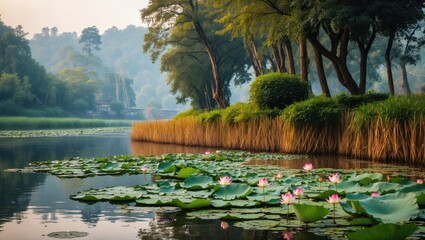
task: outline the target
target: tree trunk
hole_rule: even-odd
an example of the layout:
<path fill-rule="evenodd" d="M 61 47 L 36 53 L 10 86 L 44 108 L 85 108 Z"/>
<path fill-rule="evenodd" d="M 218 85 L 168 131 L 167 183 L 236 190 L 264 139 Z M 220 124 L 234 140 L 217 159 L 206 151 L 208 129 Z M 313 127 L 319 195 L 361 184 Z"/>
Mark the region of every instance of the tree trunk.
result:
<path fill-rule="evenodd" d="M 400 65 L 402 72 L 402 91 L 404 95 L 412 94 L 411 93 L 411 92 L 408 80 L 406 67 L 406 63 L 403 61 L 401 61 Z"/>
<path fill-rule="evenodd" d="M 206 35 L 201 25 L 198 21 L 194 21 L 194 25 L 198 35 L 206 48 L 209 58 L 212 69 L 213 79 L 214 77 L 213 87 L 212 91 L 214 100 L 216 101 L 219 108 L 223 109 L 229 106 L 229 104 L 224 95 L 222 81 L 220 77 L 219 66 L 217 62 L 215 53 L 213 49 L 212 45 Z"/>
<path fill-rule="evenodd" d="M 321 54 L 315 45 L 312 44 L 312 45 L 314 52 L 314 58 L 317 70 L 317 72 L 322 92 L 326 97 L 331 97 L 330 91 L 328 85 L 324 68 L 323 63 L 323 58 Z"/>
<path fill-rule="evenodd" d="M 284 42 L 286 53 L 289 70 L 289 73 L 294 75 L 295 73 L 296 75 L 295 66 L 294 57 L 293 55 L 292 48 L 290 40 L 286 38 Z"/>
<path fill-rule="evenodd" d="M 255 42 L 251 37 L 246 43 L 248 50 L 253 66 L 254 72 L 255 72 L 255 76 L 258 76 L 263 74 L 263 70 L 262 66 L 261 61 L 258 56 L 257 48 Z"/>
<path fill-rule="evenodd" d="M 298 39 L 299 43 L 299 47 L 300 61 L 300 76 L 302 80 L 308 81 L 308 61 L 307 48 L 305 39 L 301 36 L 300 35 Z"/>
<path fill-rule="evenodd" d="M 360 77 L 359 88 L 359 92 L 360 94 L 364 94 L 366 89 L 367 69 L 367 55 L 368 55 L 365 50 L 360 47 L 359 46 L 360 58 Z"/>
<path fill-rule="evenodd" d="M 277 71 L 283 73 L 283 72 L 287 72 L 285 64 L 285 59 L 283 47 L 281 40 L 272 45 L 272 52 L 276 68 L 277 68 Z"/>
<path fill-rule="evenodd" d="M 388 83 L 389 93 L 390 95 L 394 95 L 395 91 L 394 90 L 394 84 L 392 70 L 391 56 L 391 51 L 395 35 L 392 31 L 392 33 L 390 33 L 389 37 L 385 54 L 385 59 L 386 63 Z"/>

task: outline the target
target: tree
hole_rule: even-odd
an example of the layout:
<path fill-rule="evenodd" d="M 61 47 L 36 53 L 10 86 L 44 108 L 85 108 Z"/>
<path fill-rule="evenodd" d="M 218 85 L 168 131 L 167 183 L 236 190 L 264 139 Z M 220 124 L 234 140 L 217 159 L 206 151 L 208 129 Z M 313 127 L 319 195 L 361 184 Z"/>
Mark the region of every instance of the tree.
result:
<path fill-rule="evenodd" d="M 161 56 L 161 70 L 169 73 L 168 78 L 168 83 L 172 88 L 172 92 L 175 94 L 179 92 L 178 102 L 184 103 L 190 98 L 192 107 L 203 109 L 211 109 L 215 107 L 216 103 L 213 98 L 214 77 L 211 71 L 211 65 L 208 60 L 209 56 L 202 42 L 197 39 L 197 33 L 195 29 L 187 26 L 187 24 L 182 24 L 174 27 L 170 36 L 171 47 Z M 248 62 L 241 38 L 233 38 L 228 34 L 220 35 L 213 34 L 222 27 L 219 24 L 215 23 L 213 17 L 206 14 L 201 19 L 204 23 L 204 28 L 205 32 L 210 33 L 210 39 L 213 44 L 215 50 L 214 54 L 219 57 L 216 62 L 220 67 L 219 77 L 222 81 L 222 89 L 226 102 L 229 102 L 230 96 L 230 84 L 233 80 L 238 85 L 249 81 L 250 77 L 247 71 Z"/>
<path fill-rule="evenodd" d="M 96 26 L 92 26 L 92 27 L 85 28 L 82 32 L 79 41 L 80 44 L 83 44 L 82 51 L 87 53 L 89 57 L 90 56 L 93 56 L 93 51 L 96 50 L 100 50 L 101 41 L 101 37 L 99 33 L 99 31 Z"/>
<path fill-rule="evenodd" d="M 399 59 L 400 65 L 402 72 L 402 92 L 405 94 L 411 94 L 411 91 L 408 80 L 407 73 L 406 65 L 410 64 L 411 65 L 416 65 L 417 61 L 420 60 L 420 56 L 418 53 L 425 44 L 425 28 L 420 24 L 416 24 L 418 25 L 402 30 L 400 34 L 403 40 L 399 42 L 399 46 L 401 49 L 401 55 Z"/>
<path fill-rule="evenodd" d="M 391 53 L 395 41 L 399 38 L 398 33 L 403 30 L 416 25 L 420 20 L 424 18 L 423 10 L 425 1 L 423 0 L 385 0 L 383 5 L 381 7 L 378 12 L 378 28 L 380 33 L 388 37 L 387 47 L 385 53 L 385 58 L 389 91 L 391 95 L 394 95 L 394 83 L 392 70 Z"/>
<path fill-rule="evenodd" d="M 207 4 L 206 1 L 196 0 L 160 0 L 156 1 L 150 1 L 148 6 L 141 10 L 141 19 L 149 25 L 149 32 L 145 36 L 145 40 L 144 51 L 151 50 L 154 61 L 162 51 L 171 43 L 169 37 L 173 28 L 186 23 L 186 27 L 192 28 L 197 34 L 197 40 L 202 43 L 208 55 L 209 60 L 213 77 L 213 97 L 220 108 L 226 108 L 229 104 L 225 97 L 223 90 L 223 80 L 220 75 L 220 67 L 219 63 L 220 56 L 217 56 L 216 47 L 211 39 L 211 33 L 205 31 L 205 24 L 203 16 L 216 12 L 211 8 L 211 4 Z"/>

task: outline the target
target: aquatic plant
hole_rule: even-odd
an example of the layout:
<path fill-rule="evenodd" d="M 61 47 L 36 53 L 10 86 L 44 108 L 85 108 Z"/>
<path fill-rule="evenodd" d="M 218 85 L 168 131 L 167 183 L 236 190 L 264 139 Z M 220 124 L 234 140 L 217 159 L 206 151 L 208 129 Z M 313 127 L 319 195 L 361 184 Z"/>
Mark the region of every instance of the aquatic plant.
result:
<path fill-rule="evenodd" d="M 247 161 L 254 159 L 298 159 L 293 155 L 286 155 L 258 153 L 220 151 L 219 153 L 203 154 L 166 154 L 159 156 L 114 156 L 103 158 L 72 158 L 59 161 L 51 161 L 32 163 L 25 170 L 15 170 L 22 172 L 47 172 L 62 177 L 87 177 L 96 175 L 141 174 L 151 177 L 143 185 L 129 186 L 119 186 L 81 191 L 69 196 L 75 200 L 90 203 L 101 201 L 108 201 L 113 204 L 120 203 L 134 203 L 138 206 L 148 207 L 155 206 L 172 206 L 184 209 L 187 219 L 219 219 L 223 221 L 232 221 L 232 226 L 254 229 L 284 230 L 288 228 L 298 228 L 300 223 L 311 224 L 312 229 L 317 233 L 318 229 L 331 228 L 336 225 L 340 233 L 345 235 L 361 228 L 356 226 L 371 226 L 383 223 L 388 224 L 423 223 L 424 217 L 418 206 L 425 206 L 425 186 L 404 177 L 392 176 L 389 182 L 383 179 L 387 172 L 379 173 L 366 170 L 316 169 L 309 177 L 298 169 L 285 169 L 276 165 L 247 165 Z M 321 176 L 333 176 L 335 172 L 343 174 L 345 180 L 338 184 L 339 193 L 329 186 L 322 187 L 317 179 Z M 305 196 L 301 204 L 297 203 L 300 195 Z M 270 178 L 279 174 L 283 175 L 279 180 Z M 379 196 L 371 197 L 373 192 L 380 192 Z M 290 221 L 292 212 L 295 214 L 295 221 Z M 144 166 L 148 169 L 145 174 L 142 170 Z M 332 210 L 332 216 L 327 217 Z M 337 208 L 338 203 L 342 208 Z"/>

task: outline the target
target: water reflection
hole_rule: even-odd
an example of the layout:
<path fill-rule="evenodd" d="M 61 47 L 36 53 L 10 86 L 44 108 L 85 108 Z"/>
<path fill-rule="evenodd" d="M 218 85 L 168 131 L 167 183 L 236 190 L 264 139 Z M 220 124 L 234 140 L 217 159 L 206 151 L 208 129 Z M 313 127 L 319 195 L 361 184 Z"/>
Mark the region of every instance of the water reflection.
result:
<path fill-rule="evenodd" d="M 279 239 L 280 233 L 275 231 L 249 230 L 245 230 L 241 228 L 232 226 L 232 222 L 226 223 L 228 225 L 223 230 L 223 222 L 220 220 L 186 220 L 184 212 L 176 212 L 175 213 L 157 214 L 156 217 L 149 222 L 149 228 L 140 230 L 138 234 L 138 238 L 144 240 L 180 239 L 203 239 L 207 240 L 214 239 L 226 240 L 241 239 L 251 240 L 262 239 Z"/>

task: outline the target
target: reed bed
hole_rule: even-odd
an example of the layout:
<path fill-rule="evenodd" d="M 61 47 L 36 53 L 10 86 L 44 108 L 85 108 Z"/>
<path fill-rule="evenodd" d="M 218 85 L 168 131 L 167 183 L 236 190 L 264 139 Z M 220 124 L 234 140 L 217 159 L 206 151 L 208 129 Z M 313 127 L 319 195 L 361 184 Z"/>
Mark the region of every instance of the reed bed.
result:
<path fill-rule="evenodd" d="M 349 154 L 355 157 L 391 162 L 395 162 L 399 161 L 411 164 L 416 164 L 420 165 L 425 164 L 425 120 L 424 116 L 415 117 L 409 121 L 385 120 L 381 115 L 368 122 L 367 128 L 359 129 L 354 125 L 350 125 L 344 133 L 343 141 L 340 146 L 340 153 Z"/>
<path fill-rule="evenodd" d="M 56 118 L 38 117 L 34 118 L 28 117 L 0 117 L 0 130 L 25 130 L 48 129 L 60 129 L 83 128 L 108 127 L 116 127 L 131 126 L 131 122 L 124 120 L 113 120 L 93 119 L 71 118 Z"/>
<path fill-rule="evenodd" d="M 268 151 L 292 153 L 340 154 L 363 159 L 370 159 L 380 161 L 403 162 L 417 164 L 425 164 L 425 119 L 423 115 L 405 121 L 389 120 L 378 116 L 371 119 L 368 124 L 360 128 L 353 123 L 354 114 L 345 112 L 338 123 L 326 124 L 319 127 L 313 125 L 295 126 L 278 117 L 273 118 L 267 117 L 232 123 L 227 123 L 220 121 L 204 123 L 193 117 L 183 117 L 175 120 L 134 123 L 131 134 L 132 140 L 141 141 L 221 148 L 226 149 L 237 149 L 259 151 Z"/>

